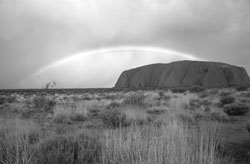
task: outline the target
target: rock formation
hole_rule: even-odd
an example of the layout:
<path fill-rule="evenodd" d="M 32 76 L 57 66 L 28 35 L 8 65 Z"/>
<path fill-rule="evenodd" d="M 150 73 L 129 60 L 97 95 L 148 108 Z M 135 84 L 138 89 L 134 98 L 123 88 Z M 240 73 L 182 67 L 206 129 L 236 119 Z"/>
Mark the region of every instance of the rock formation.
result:
<path fill-rule="evenodd" d="M 215 87 L 225 87 L 246 85 L 250 85 L 250 79 L 245 69 L 242 67 L 235 66 L 223 63 L 214 62 L 196 61 L 179 61 L 166 64 L 156 64 L 148 65 L 140 67 L 125 71 L 121 74 L 115 86 L 115 87 L 122 88 L 122 87 L 127 88 L 132 87 L 136 88 L 157 87 L 190 87 L 194 86 Z"/>

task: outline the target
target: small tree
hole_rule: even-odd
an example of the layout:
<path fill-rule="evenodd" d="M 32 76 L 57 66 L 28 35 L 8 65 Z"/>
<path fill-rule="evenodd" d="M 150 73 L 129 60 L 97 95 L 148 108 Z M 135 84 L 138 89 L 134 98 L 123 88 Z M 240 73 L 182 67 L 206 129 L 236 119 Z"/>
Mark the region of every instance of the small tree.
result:
<path fill-rule="evenodd" d="M 56 86 L 56 82 L 54 81 L 50 81 L 52 82 L 48 82 L 44 87 L 44 89 L 51 89 L 55 87 Z"/>

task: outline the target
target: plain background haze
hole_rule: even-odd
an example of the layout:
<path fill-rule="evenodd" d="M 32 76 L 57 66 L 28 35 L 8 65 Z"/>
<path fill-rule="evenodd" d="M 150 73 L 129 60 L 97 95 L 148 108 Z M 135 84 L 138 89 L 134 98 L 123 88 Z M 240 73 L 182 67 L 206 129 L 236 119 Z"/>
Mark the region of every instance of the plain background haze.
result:
<path fill-rule="evenodd" d="M 158 47 L 162 49 L 169 49 L 182 52 L 189 54 L 193 54 L 194 58 L 208 60 L 224 62 L 244 66 L 250 74 L 250 0 L 0 0 L 0 88 L 17 88 L 42 87 L 31 83 L 28 87 L 23 81 L 41 70 L 54 63 L 60 61 L 78 53 L 113 47 L 128 46 Z M 95 87 L 95 81 L 102 80 L 102 76 L 98 76 L 87 82 L 80 85 L 71 84 L 70 80 L 64 81 L 65 85 L 60 87 L 85 87 L 83 86 Z M 135 62 L 134 57 L 126 58 L 127 64 L 122 68 L 127 69 L 131 61 Z M 102 59 L 102 64 L 110 58 L 107 52 Z M 151 61 L 164 61 L 158 54 Z M 114 80 L 106 83 L 102 87 L 110 87 Z M 94 63 L 99 59 L 95 57 L 88 62 L 88 64 Z M 135 60 L 139 61 L 145 57 L 142 54 L 141 58 L 137 56 Z M 64 74 L 62 77 L 75 79 Z M 117 67 L 119 66 L 119 58 L 114 62 L 118 62 Z M 83 74 L 82 78 L 86 78 L 87 74 Z M 78 78 L 82 75 L 79 71 Z M 109 70 L 111 75 L 113 70 Z"/>

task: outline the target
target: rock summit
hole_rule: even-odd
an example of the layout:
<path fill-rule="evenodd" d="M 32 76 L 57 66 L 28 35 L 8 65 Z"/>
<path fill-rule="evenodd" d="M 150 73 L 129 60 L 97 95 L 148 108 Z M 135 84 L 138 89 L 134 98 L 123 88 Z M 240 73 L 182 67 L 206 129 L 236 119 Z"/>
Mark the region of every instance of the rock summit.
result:
<path fill-rule="evenodd" d="M 121 88 L 135 88 L 168 87 L 190 87 L 194 86 L 213 87 L 226 87 L 246 85 L 250 85 L 250 79 L 245 68 L 228 64 L 216 62 L 196 61 L 179 61 L 166 64 L 153 64 L 140 67 L 129 70 L 124 71 L 120 76 L 114 87 Z"/>

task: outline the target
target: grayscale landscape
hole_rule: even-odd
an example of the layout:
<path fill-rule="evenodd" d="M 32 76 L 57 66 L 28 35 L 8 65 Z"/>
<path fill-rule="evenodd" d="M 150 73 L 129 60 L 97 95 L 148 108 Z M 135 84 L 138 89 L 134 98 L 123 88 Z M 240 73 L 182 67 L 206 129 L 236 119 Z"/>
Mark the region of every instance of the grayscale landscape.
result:
<path fill-rule="evenodd" d="M 250 4 L 248 0 L 138 0 L 134 1 L 124 0 L 0 0 L 0 164 L 250 164 L 250 158 L 250 31 Z"/>

